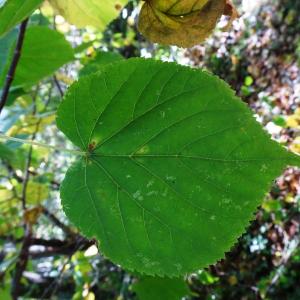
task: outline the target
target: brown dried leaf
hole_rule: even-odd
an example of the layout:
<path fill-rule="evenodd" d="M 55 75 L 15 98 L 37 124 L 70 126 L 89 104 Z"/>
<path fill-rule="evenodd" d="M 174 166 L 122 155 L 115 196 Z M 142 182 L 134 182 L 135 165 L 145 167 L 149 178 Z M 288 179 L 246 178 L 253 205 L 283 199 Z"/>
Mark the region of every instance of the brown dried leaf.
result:
<path fill-rule="evenodd" d="M 25 223 L 29 225 L 29 226 L 33 226 L 37 221 L 43 210 L 44 209 L 40 206 L 35 207 L 30 209 L 27 209 L 24 213 L 24 219 Z"/>
<path fill-rule="evenodd" d="M 138 27 L 141 33 L 151 41 L 162 44 L 175 45 L 182 47 L 191 47 L 205 40 L 212 32 L 215 27 L 217 22 L 221 16 L 225 14 L 230 16 L 229 26 L 231 25 L 232 21 L 237 15 L 236 11 L 230 0 L 174 0 L 170 1 L 160 0 L 145 0 L 145 1 L 140 14 Z"/>

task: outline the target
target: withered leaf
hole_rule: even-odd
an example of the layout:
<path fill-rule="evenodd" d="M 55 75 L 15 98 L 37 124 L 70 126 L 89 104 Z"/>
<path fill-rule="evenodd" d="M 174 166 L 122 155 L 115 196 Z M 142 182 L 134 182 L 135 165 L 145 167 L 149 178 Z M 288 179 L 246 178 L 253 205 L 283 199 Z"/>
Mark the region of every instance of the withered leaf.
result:
<path fill-rule="evenodd" d="M 236 16 L 236 11 L 232 3 L 228 0 L 174 0 L 170 1 L 158 0 L 145 0 L 145 1 L 140 14 L 138 27 L 141 33 L 152 42 L 169 45 L 176 45 L 182 47 L 191 47 L 204 41 L 212 32 L 215 27 L 217 22 L 222 15 L 229 15 L 231 18 L 229 24 L 231 24 L 232 18 Z"/>

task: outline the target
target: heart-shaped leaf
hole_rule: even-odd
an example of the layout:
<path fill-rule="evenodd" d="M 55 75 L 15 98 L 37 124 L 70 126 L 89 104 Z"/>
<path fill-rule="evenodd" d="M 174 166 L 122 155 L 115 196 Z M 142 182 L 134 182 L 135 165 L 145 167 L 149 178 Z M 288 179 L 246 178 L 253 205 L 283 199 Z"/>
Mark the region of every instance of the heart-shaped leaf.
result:
<path fill-rule="evenodd" d="M 82 149 L 85 155 L 70 168 L 62 184 L 61 195 L 64 211 L 73 223 L 86 235 L 98 238 L 102 252 L 114 262 L 128 269 L 148 274 L 177 276 L 214 263 L 228 251 L 245 229 L 272 182 L 287 165 L 295 164 L 300 165 L 300 158 L 286 150 L 270 138 L 255 120 L 246 105 L 236 97 L 231 89 L 222 81 L 209 73 L 170 63 L 139 59 L 133 59 L 109 65 L 99 72 L 81 79 L 71 87 L 59 109 L 57 121 L 58 126 L 73 143 Z"/>

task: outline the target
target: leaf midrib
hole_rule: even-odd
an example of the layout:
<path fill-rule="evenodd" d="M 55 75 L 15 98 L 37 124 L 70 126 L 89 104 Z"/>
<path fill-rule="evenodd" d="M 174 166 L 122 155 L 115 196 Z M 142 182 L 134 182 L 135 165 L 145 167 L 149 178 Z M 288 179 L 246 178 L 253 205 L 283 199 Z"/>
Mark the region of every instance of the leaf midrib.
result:
<path fill-rule="evenodd" d="M 289 159 L 285 158 L 265 158 L 243 159 L 227 159 L 217 158 L 202 156 L 193 155 L 173 154 L 120 154 L 109 154 L 91 153 L 87 153 L 87 156 L 93 158 L 91 157 L 119 158 L 126 158 L 130 159 L 135 158 L 179 158 L 196 159 L 213 161 L 220 162 L 230 163 L 251 162 L 272 161 L 289 161 Z"/>

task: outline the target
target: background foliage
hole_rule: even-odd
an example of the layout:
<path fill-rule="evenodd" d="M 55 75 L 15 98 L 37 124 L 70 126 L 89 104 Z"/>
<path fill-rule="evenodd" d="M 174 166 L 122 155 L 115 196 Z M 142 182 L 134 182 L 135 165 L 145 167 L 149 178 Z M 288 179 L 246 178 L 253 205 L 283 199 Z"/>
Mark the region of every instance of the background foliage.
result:
<path fill-rule="evenodd" d="M 95 67 L 91 62 L 94 58 L 105 64 L 98 51 L 111 51 L 126 57 L 145 56 L 205 68 L 220 76 L 232 86 L 255 113 L 257 118 L 275 139 L 300 154 L 300 68 L 300 2 L 291 0 L 268 0 L 254 2 L 250 1 L 236 2 L 243 17 L 235 21 L 232 29 L 225 33 L 219 30 L 203 44 L 187 50 L 150 44 L 136 31 L 137 2 L 131 2 L 118 18 L 103 32 L 88 28 L 79 29 L 66 23 L 62 17 L 56 16 L 49 6 L 45 5 L 38 9 L 30 19 L 29 30 L 35 26 L 54 28 L 65 36 L 73 46 L 75 54 L 68 51 L 60 65 L 73 59 L 69 56 L 76 55 L 76 60 L 60 68 L 53 77 L 52 69 L 43 70 L 42 75 L 52 75 L 41 80 L 34 78 L 35 84 L 32 88 L 26 85 L 16 86 L 10 95 L 9 104 L 1 116 L 0 131 L 15 137 L 31 138 L 61 147 L 72 147 L 56 128 L 55 121 L 56 110 L 67 87 L 77 78 Z M 0 172 L 0 299 L 9 299 L 11 282 L 15 275 L 22 243 L 24 238 L 22 200 L 26 198 L 31 213 L 26 217 L 33 220 L 33 235 L 28 254 L 29 260 L 21 282 L 21 293 L 24 298 L 51 299 L 136 299 L 133 286 L 137 276 L 128 273 L 112 264 L 98 253 L 93 241 L 85 239 L 70 226 L 61 209 L 58 190 L 64 174 L 74 157 L 62 152 L 10 142 L 4 145 L 0 144 L 1 167 Z M 299 281 L 300 275 L 299 227 L 300 221 L 300 171 L 291 167 L 274 184 L 271 192 L 266 197 L 256 219 L 225 260 L 207 269 L 196 272 L 186 278 L 192 294 L 185 299 L 300 299 Z M 9 53 L 4 53 L 13 31 L 0 40 L 0 70 L 4 68 Z M 90 64 L 84 70 L 79 73 L 82 66 Z M 28 180 L 24 190 L 24 177 Z"/>

